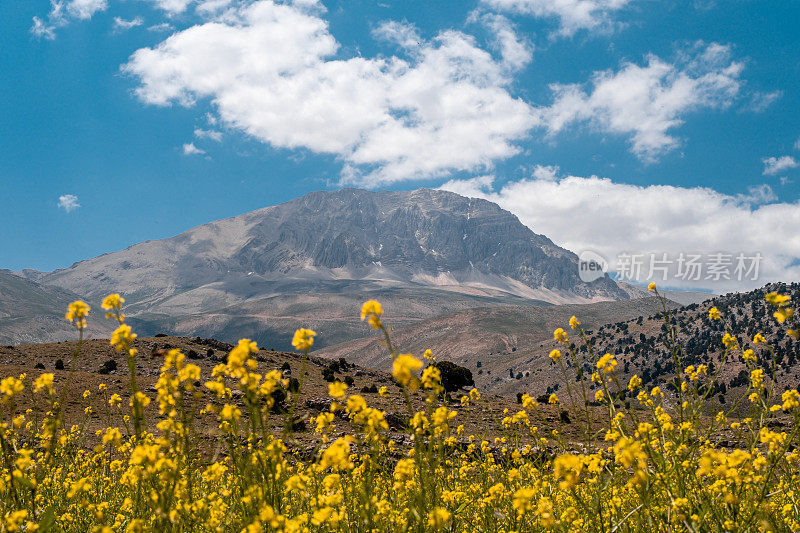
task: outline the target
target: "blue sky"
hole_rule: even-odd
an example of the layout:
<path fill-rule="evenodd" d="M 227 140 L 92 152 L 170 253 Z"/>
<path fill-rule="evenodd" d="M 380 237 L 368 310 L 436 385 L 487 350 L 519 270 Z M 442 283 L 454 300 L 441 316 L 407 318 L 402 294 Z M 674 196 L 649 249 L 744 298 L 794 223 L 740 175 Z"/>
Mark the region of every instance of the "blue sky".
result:
<path fill-rule="evenodd" d="M 575 0 L 558 4 L 541 0 L 479 0 L 468 2 L 290 2 L 211 0 L 38 0 L 0 4 L 0 176 L 3 181 L 0 268 L 49 270 L 144 240 L 170 236 L 202 223 L 285 201 L 313 190 L 355 186 L 398 189 L 441 187 L 498 201 L 537 231 L 576 251 L 593 248 L 612 258 L 624 250 L 765 253 L 771 278 L 794 279 L 800 250 L 796 229 L 800 220 L 800 1 L 709 1 Z"/>

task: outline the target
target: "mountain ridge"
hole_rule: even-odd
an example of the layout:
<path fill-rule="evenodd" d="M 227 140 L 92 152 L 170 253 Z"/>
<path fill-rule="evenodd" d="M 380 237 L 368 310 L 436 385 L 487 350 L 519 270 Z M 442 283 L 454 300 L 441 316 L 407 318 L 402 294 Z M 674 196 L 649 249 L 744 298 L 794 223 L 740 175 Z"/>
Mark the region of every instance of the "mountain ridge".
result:
<path fill-rule="evenodd" d="M 342 189 L 334 191 L 315 191 L 289 201 L 197 226 L 170 238 L 145 241 L 46 273 L 27 270 L 17 273 L 43 286 L 53 286 L 76 294 L 96 306 L 107 293 L 118 292 L 127 300 L 126 315 L 148 335 L 166 331 L 174 334 L 216 336 L 231 341 L 247 324 L 252 337 L 285 349 L 294 326 L 316 324 L 321 328 L 320 343 L 341 341 L 357 332 L 358 299 L 381 299 L 402 312 L 409 322 L 471 307 L 501 305 L 541 305 L 630 299 L 628 293 L 607 276 L 587 284 L 578 278 L 577 256 L 524 225 L 517 217 L 493 203 L 440 190 L 378 191 Z M 335 331 L 333 322 L 338 318 L 344 335 Z M 335 300 L 341 306 L 332 312 L 326 306 Z"/>

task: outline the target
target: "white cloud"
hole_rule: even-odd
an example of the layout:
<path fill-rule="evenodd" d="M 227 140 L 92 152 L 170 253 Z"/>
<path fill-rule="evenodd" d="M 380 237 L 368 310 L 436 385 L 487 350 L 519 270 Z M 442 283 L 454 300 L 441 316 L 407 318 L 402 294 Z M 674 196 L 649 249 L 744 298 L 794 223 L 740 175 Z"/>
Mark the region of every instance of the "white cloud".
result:
<path fill-rule="evenodd" d="M 373 36 L 407 49 L 416 49 L 422 45 L 422 39 L 415 26 L 410 24 L 393 21 L 383 21 L 375 28 L 372 31 Z"/>
<path fill-rule="evenodd" d="M 470 15 L 470 20 L 480 22 L 492 33 L 494 41 L 494 48 L 499 51 L 505 66 L 512 71 L 521 69 L 528 65 L 532 59 L 534 47 L 530 41 L 518 35 L 513 24 L 507 18 L 500 15 L 488 13 L 480 13 L 476 11 Z"/>
<path fill-rule="evenodd" d="M 124 31 L 136 27 L 143 25 L 144 21 L 142 17 L 137 16 L 133 19 L 129 20 L 124 19 L 120 17 L 114 17 L 114 29 L 120 31 Z"/>
<path fill-rule="evenodd" d="M 612 19 L 611 15 L 625 7 L 632 0 L 482 0 L 485 5 L 498 10 L 529 15 L 539 18 L 555 18 L 559 20 L 560 27 L 557 34 L 563 36 L 570 36 L 581 30 L 589 30 L 593 31 L 606 30 L 612 26 Z"/>
<path fill-rule="evenodd" d="M 644 67 L 628 61 L 617 72 L 609 70 L 594 73 L 588 93 L 579 84 L 551 85 L 556 100 L 551 106 L 538 110 L 551 135 L 556 134 L 571 124 L 585 122 L 598 131 L 630 135 L 633 154 L 646 161 L 653 161 L 660 155 L 678 146 L 681 141 L 669 132 L 683 122 L 682 116 L 696 109 L 726 107 L 732 103 L 740 88 L 739 76 L 743 68 L 742 64 L 732 60 L 729 47 L 713 43 L 707 46 L 698 43 L 693 53 L 683 53 L 674 65 L 650 54 Z"/>
<path fill-rule="evenodd" d="M 763 175 L 776 175 L 786 170 L 798 167 L 800 164 L 794 157 L 786 155 L 787 156 L 773 157 L 767 157 L 762 159 L 764 166 Z"/>
<path fill-rule="evenodd" d="M 148 0 L 158 8 L 172 15 L 183 13 L 194 0 Z"/>
<path fill-rule="evenodd" d="M 764 111 L 783 96 L 783 91 L 777 90 L 775 91 L 766 93 L 764 92 L 756 92 L 752 94 L 750 103 L 748 107 L 749 111 L 758 112 Z"/>
<path fill-rule="evenodd" d="M 55 30 L 68 24 L 73 19 L 89 20 L 94 14 L 100 11 L 105 11 L 108 7 L 108 0 L 50 0 L 51 9 L 46 18 L 46 20 L 37 16 L 32 17 L 33 22 L 30 32 L 36 37 L 51 40 L 56 38 Z"/>
<path fill-rule="evenodd" d="M 71 194 L 67 194 L 59 196 L 58 207 L 64 209 L 68 213 L 82 206 L 78 203 L 78 196 Z"/>
<path fill-rule="evenodd" d="M 206 153 L 205 151 L 195 146 L 194 143 L 185 143 L 182 148 L 184 155 L 202 155 Z"/>
<path fill-rule="evenodd" d="M 215 130 L 206 130 L 199 128 L 195 128 L 194 133 L 195 137 L 205 139 L 210 139 L 215 141 L 220 142 L 222 138 L 222 132 Z"/>
<path fill-rule="evenodd" d="M 30 29 L 30 33 L 36 37 L 51 40 L 55 39 L 56 36 L 55 31 L 56 27 L 52 24 L 48 24 L 45 20 L 37 16 L 33 16 L 33 24 Z"/>
<path fill-rule="evenodd" d="M 343 179 L 352 183 L 375 184 L 442 176 L 452 172 L 484 169 L 519 152 L 518 142 L 538 123 L 532 107 L 508 93 L 509 78 L 504 64 L 476 45 L 473 38 L 458 31 L 443 31 L 431 40 L 421 42 L 409 59 L 390 57 L 337 59 L 338 45 L 318 11 L 264 0 L 228 12 L 218 19 L 177 32 L 156 47 L 137 50 L 122 70 L 140 79 L 137 95 L 147 103 L 158 105 L 177 103 L 190 107 L 199 98 L 210 98 L 223 122 L 273 146 L 284 148 L 306 148 L 315 152 L 335 154 L 344 162 Z M 397 37 L 406 44 L 411 33 L 395 27 Z"/>
<path fill-rule="evenodd" d="M 68 14 L 76 18 L 84 20 L 89 19 L 97 12 L 106 10 L 108 8 L 108 4 L 107 0 L 71 0 L 66 3 L 66 10 Z"/>
<path fill-rule="evenodd" d="M 720 292 L 760 286 L 769 281 L 800 281 L 800 238 L 795 230 L 800 223 L 800 203 L 759 203 L 775 199 L 769 188 L 758 187 L 747 195 L 731 196 L 706 188 L 686 188 L 660 185 L 640 186 L 618 183 L 606 178 L 565 176 L 554 180 L 534 178 L 508 183 L 494 192 L 485 176 L 475 180 L 452 180 L 441 187 L 468 196 L 484 198 L 497 203 L 515 214 L 536 233 L 547 235 L 558 244 L 576 252 L 592 249 L 612 261 L 612 270 L 618 266 L 615 260 L 621 253 L 667 253 L 675 259 L 681 252 L 711 254 L 721 252 L 733 254 L 732 276 L 734 271 L 736 254 L 741 253 L 751 256 L 760 252 L 763 256 L 759 279 L 755 281 L 700 280 L 695 282 L 671 279 L 664 286 L 705 288 Z M 649 272 L 642 272 L 641 281 L 645 280 Z"/>
<path fill-rule="evenodd" d="M 147 27 L 148 31 L 157 32 L 170 32 L 175 29 L 170 23 L 165 22 L 154 25 Z"/>

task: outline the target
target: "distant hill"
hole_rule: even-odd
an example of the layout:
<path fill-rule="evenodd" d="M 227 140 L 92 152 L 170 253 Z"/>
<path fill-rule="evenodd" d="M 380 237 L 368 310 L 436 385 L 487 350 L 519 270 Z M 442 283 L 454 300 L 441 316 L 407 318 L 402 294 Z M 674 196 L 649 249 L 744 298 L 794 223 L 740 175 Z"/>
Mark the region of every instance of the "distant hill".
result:
<path fill-rule="evenodd" d="M 68 304 L 77 299 L 77 295 L 68 291 L 54 287 L 43 286 L 33 281 L 17 276 L 7 270 L 0 270 L 0 344 L 17 344 L 37 342 L 49 342 L 75 339 L 77 335 L 76 329 L 64 319 Z M 93 320 L 87 333 L 89 337 L 109 336 L 111 329 L 108 325 Z"/>
<path fill-rule="evenodd" d="M 688 305 L 696 303 L 700 303 L 713 298 L 718 295 L 713 293 L 697 291 L 667 290 L 660 290 L 661 294 L 668 299 L 682 305 Z M 646 287 L 635 285 L 625 282 L 618 282 L 618 286 L 627 292 L 630 298 L 639 298 L 651 296 Z"/>
<path fill-rule="evenodd" d="M 488 201 L 468 198 L 449 192 L 425 189 L 398 192 L 346 189 L 311 193 L 291 201 L 197 227 L 169 239 L 148 241 L 49 273 L 26 270 L 19 273 L 42 286 L 54 286 L 79 295 L 96 306 L 107 293 L 120 292 L 127 300 L 126 314 L 144 335 L 162 332 L 209 336 L 230 340 L 246 335 L 278 349 L 288 348 L 291 334 L 299 324 L 318 328 L 320 347 L 361 335 L 357 312 L 365 299 L 376 298 L 388 303 L 399 325 L 467 308 L 500 305 L 530 306 L 629 299 L 629 295 L 607 276 L 586 284 L 578 278 L 577 256 L 527 228 L 511 213 Z"/>
<path fill-rule="evenodd" d="M 772 360 L 766 348 L 753 345 L 752 340 L 756 333 L 761 333 L 775 347 L 776 379 L 780 387 L 796 388 L 800 382 L 800 343 L 786 335 L 786 327 L 778 324 L 772 315 L 774 310 L 763 298 L 769 292 L 776 291 L 790 296 L 796 306 L 800 301 L 800 283 L 785 284 L 779 283 L 744 293 L 732 293 L 715 297 L 700 304 L 693 304 L 677 309 L 672 316 L 684 351 L 681 357 L 683 366 L 708 364 L 711 373 L 721 365 L 723 326 L 722 321 L 713 321 L 708 316 L 708 309 L 717 306 L 744 348 L 753 348 L 766 377 L 770 375 Z M 674 375 L 675 371 L 671 353 L 667 350 L 665 325 L 661 316 L 654 313 L 634 320 L 622 320 L 599 327 L 591 326 L 590 336 L 597 354 L 612 353 L 618 357 L 624 383 L 633 374 L 639 375 L 648 387 L 665 385 Z M 720 376 L 720 385 L 713 396 L 724 399 L 732 391 L 738 391 L 748 383 L 749 375 L 741 356 L 737 355 L 725 364 Z M 548 369 L 547 353 L 557 344 L 549 339 L 538 347 L 540 360 L 532 363 Z M 544 379 L 537 382 L 537 391 L 550 389 L 559 381 L 555 375 L 550 380 Z"/>

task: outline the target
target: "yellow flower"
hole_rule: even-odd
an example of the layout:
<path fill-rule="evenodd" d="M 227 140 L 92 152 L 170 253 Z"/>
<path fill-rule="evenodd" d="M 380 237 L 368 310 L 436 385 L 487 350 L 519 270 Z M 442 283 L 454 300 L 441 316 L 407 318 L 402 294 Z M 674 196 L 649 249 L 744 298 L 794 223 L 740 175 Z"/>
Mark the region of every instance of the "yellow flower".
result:
<path fill-rule="evenodd" d="M 566 334 L 563 329 L 564 328 L 557 328 L 554 332 L 554 338 L 557 342 L 561 343 L 565 343 L 568 339 Z"/>
<path fill-rule="evenodd" d="M 550 352 L 549 356 L 553 362 L 558 362 L 562 355 L 560 351 L 561 350 L 555 349 Z"/>
<path fill-rule="evenodd" d="M 554 477 L 560 481 L 559 485 L 562 490 L 566 490 L 575 486 L 577 482 L 584 465 L 580 457 L 570 453 L 567 453 L 557 456 L 553 463 Z"/>
<path fill-rule="evenodd" d="M 53 385 L 54 375 L 51 373 L 46 373 L 38 377 L 34 382 L 34 392 L 38 392 L 45 389 L 51 394 L 53 390 Z"/>
<path fill-rule="evenodd" d="M 86 326 L 86 322 L 85 318 L 89 315 L 90 307 L 86 303 L 80 300 L 77 300 L 69 304 L 67 313 L 65 314 L 66 321 L 73 322 L 78 329 L 84 329 Z"/>
<path fill-rule="evenodd" d="M 340 437 L 329 446 L 323 453 L 320 464 L 321 469 L 331 468 L 336 469 L 346 469 L 352 466 L 349 460 L 350 450 L 349 440 L 345 437 Z"/>
<path fill-rule="evenodd" d="M 657 288 L 655 282 L 651 282 L 648 286 L 648 291 L 653 292 L 655 292 Z"/>
<path fill-rule="evenodd" d="M 712 320 L 718 320 L 720 319 L 720 315 L 719 311 L 716 307 L 712 307 L 709 311 L 709 318 Z"/>
<path fill-rule="evenodd" d="M 750 378 L 751 382 L 751 386 L 756 389 L 760 389 L 763 388 L 763 370 L 759 369 L 751 370 Z"/>
<path fill-rule="evenodd" d="M 220 412 L 220 419 L 224 421 L 238 421 L 241 416 L 241 412 L 238 407 L 230 404 L 225 404 Z"/>
<path fill-rule="evenodd" d="M 747 349 L 742 352 L 742 357 L 744 361 L 749 362 L 753 362 L 755 363 L 757 358 L 756 357 L 753 350 L 751 349 Z"/>
<path fill-rule="evenodd" d="M 428 513 L 427 522 L 428 527 L 430 530 L 437 531 L 446 527 L 449 523 L 451 519 L 451 513 L 442 507 L 436 507 Z"/>
<path fill-rule="evenodd" d="M 119 352 L 129 348 L 137 336 L 136 334 L 132 333 L 131 327 L 125 324 L 121 324 L 113 333 L 110 340 L 110 344 Z"/>
<path fill-rule="evenodd" d="M 603 402 L 605 398 L 605 395 L 603 390 L 597 390 L 595 393 L 595 400 L 599 402 Z"/>
<path fill-rule="evenodd" d="M 762 334 L 758 333 L 754 336 L 753 341 L 753 343 L 757 345 L 760 344 L 766 343 L 766 339 L 765 338 Z"/>
<path fill-rule="evenodd" d="M 532 488 L 520 488 L 514 493 L 512 505 L 519 515 L 525 514 L 523 513 L 533 510 L 532 500 L 537 494 L 536 490 Z"/>
<path fill-rule="evenodd" d="M 16 395 L 22 392 L 24 388 L 22 381 L 14 377 L 9 377 L 1 379 L 0 383 L 0 392 L 3 396 L 2 401 L 6 402 L 13 398 Z"/>
<path fill-rule="evenodd" d="M 555 395 L 554 393 L 550 395 L 548 399 L 548 403 L 552 405 L 555 405 L 559 403 L 559 400 L 556 394 Z"/>
<path fill-rule="evenodd" d="M 334 398 L 341 398 L 345 396 L 345 392 L 348 387 L 346 384 L 339 381 L 335 381 L 329 384 L 329 395 Z"/>
<path fill-rule="evenodd" d="M 738 345 L 736 338 L 726 332 L 723 337 L 722 342 L 723 340 L 723 343 L 727 348 L 732 349 L 736 348 Z"/>
<path fill-rule="evenodd" d="M 785 308 L 778 309 L 773 315 L 779 323 L 784 323 L 785 321 L 793 316 L 793 309 L 788 307 L 783 307 Z"/>
<path fill-rule="evenodd" d="M 381 318 L 383 311 L 381 304 L 374 300 L 369 300 L 363 304 L 361 312 L 361 319 L 362 321 L 366 319 L 373 329 L 379 329 L 381 326 L 380 316 Z"/>
<path fill-rule="evenodd" d="M 581 325 L 580 321 L 575 317 L 577 316 L 572 316 L 569 321 L 569 326 L 570 324 L 571 329 L 575 330 L 576 329 Z"/>
<path fill-rule="evenodd" d="M 776 292 L 769 292 L 765 297 L 766 301 L 771 304 L 778 307 L 785 305 L 790 300 L 789 296 L 781 295 Z"/>
<path fill-rule="evenodd" d="M 401 354 L 393 361 L 393 377 L 402 385 L 416 390 L 416 373 L 422 366 L 422 362 L 410 354 Z"/>
<path fill-rule="evenodd" d="M 637 376 L 639 375 L 634 375 L 630 378 L 628 386 L 628 390 L 632 392 L 641 388 L 642 384 L 642 379 Z"/>
<path fill-rule="evenodd" d="M 101 307 L 107 311 L 106 318 L 114 318 L 116 312 L 118 315 L 121 305 L 126 301 L 118 294 L 110 294 L 104 298 Z M 124 315 L 119 314 L 119 319 L 124 321 Z"/>
<path fill-rule="evenodd" d="M 617 361 L 613 355 L 609 353 L 607 353 L 599 359 L 597 363 L 597 368 L 607 374 L 614 372 L 617 365 Z"/>
<path fill-rule="evenodd" d="M 296 330 L 292 343 L 296 350 L 304 352 L 310 350 L 313 345 L 314 339 L 317 333 L 309 329 L 301 328 Z"/>

